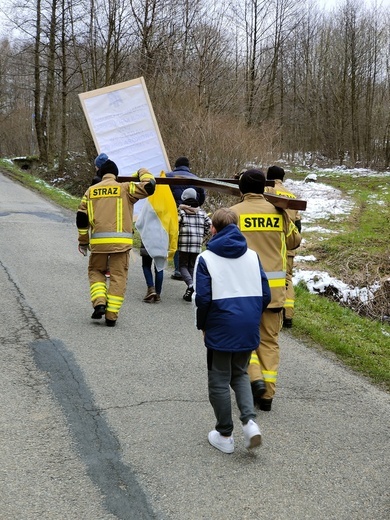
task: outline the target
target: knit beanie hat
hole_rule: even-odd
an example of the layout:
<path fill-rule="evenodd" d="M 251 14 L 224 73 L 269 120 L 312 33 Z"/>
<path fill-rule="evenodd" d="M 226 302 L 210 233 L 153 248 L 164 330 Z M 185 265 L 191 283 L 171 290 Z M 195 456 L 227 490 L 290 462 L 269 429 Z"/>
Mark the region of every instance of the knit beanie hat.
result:
<path fill-rule="evenodd" d="M 175 163 L 175 167 L 186 166 L 184 167 L 189 167 L 189 159 L 186 157 L 182 156 L 177 159 Z"/>
<path fill-rule="evenodd" d="M 247 168 L 244 168 L 239 171 L 240 172 L 235 173 L 233 178 L 237 180 L 238 180 L 243 173 L 247 171 Z"/>
<path fill-rule="evenodd" d="M 270 180 L 274 180 L 278 179 L 279 180 L 283 180 L 285 173 L 284 169 L 278 166 L 272 166 L 268 168 L 267 173 L 267 179 Z"/>
<path fill-rule="evenodd" d="M 104 153 L 101 153 L 96 157 L 95 162 L 96 167 L 100 169 L 101 166 L 108 160 L 108 156 Z"/>
<path fill-rule="evenodd" d="M 239 183 L 239 187 L 240 191 L 244 194 L 249 193 L 263 194 L 265 186 L 265 175 L 261 170 L 257 169 L 249 169 L 240 176 Z"/>
<path fill-rule="evenodd" d="M 109 174 L 115 174 L 113 175 L 118 176 L 118 168 L 116 164 L 112 161 L 108 159 L 102 165 L 99 170 L 99 174 L 102 178 L 105 174 L 111 173 Z"/>
<path fill-rule="evenodd" d="M 181 196 L 181 199 L 184 201 L 189 199 L 193 199 L 197 200 L 197 193 L 195 189 L 193 188 L 188 188 L 184 190 Z"/>

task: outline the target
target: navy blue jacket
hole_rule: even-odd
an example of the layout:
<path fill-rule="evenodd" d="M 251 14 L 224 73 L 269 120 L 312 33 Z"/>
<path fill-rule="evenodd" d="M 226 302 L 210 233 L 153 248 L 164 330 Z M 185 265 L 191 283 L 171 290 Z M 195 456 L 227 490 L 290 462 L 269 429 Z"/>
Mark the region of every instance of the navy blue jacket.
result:
<path fill-rule="evenodd" d="M 196 190 L 197 194 L 197 200 L 200 207 L 205 201 L 205 192 L 204 188 L 187 185 L 177 185 L 175 186 L 171 186 L 171 190 L 177 206 L 183 203 L 181 197 L 184 190 L 191 187 Z M 191 172 L 189 168 L 185 166 L 177 167 L 171 172 L 166 173 L 166 177 L 177 177 L 192 178 L 199 179 L 199 177 Z"/>
<path fill-rule="evenodd" d="M 196 262 L 194 274 L 196 317 L 196 324 L 197 328 L 205 331 L 205 347 L 212 349 L 231 352 L 242 351 L 251 351 L 258 348 L 260 341 L 259 327 L 262 313 L 270 301 L 271 297 L 268 281 L 257 253 L 247 247 L 246 240 L 236 225 L 232 224 L 227 226 L 219 232 L 208 242 L 206 251 L 200 254 Z"/>

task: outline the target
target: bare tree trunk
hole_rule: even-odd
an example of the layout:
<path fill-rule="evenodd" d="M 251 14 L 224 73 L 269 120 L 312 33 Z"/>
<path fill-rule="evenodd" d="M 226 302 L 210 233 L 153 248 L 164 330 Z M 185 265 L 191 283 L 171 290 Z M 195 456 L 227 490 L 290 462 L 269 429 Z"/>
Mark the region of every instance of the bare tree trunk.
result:
<path fill-rule="evenodd" d="M 370 29 L 368 54 L 367 58 L 368 62 L 367 69 L 367 79 L 365 99 L 366 99 L 364 123 L 365 127 L 363 139 L 364 158 L 365 164 L 368 167 L 373 158 L 374 151 L 378 148 L 373 142 L 373 125 L 375 102 L 377 90 L 378 63 L 380 52 L 379 39 L 381 35 L 376 22 L 375 19 Z M 379 160 L 375 152 L 375 154 L 375 161 Z"/>
<path fill-rule="evenodd" d="M 61 0 L 61 60 L 62 58 L 61 75 L 62 86 L 61 95 L 61 134 L 59 155 L 58 164 L 58 169 L 60 173 L 65 170 L 65 166 L 67 146 L 67 82 L 68 78 L 67 55 L 66 21 L 66 0 Z"/>
<path fill-rule="evenodd" d="M 44 129 L 41 116 L 40 103 L 41 105 L 41 83 L 40 62 L 41 40 L 40 42 L 41 34 L 41 0 L 37 0 L 36 11 L 36 26 L 34 50 L 34 118 L 38 149 L 41 160 L 42 158 L 42 151 L 44 147 Z"/>
<path fill-rule="evenodd" d="M 247 64 L 245 77 L 246 91 L 245 105 L 246 123 L 250 127 L 253 122 L 254 100 L 256 87 L 257 71 L 257 62 L 258 58 L 257 56 L 259 43 L 258 38 L 258 27 L 259 21 L 258 0 L 252 0 L 249 4 L 250 10 L 249 14 L 246 5 L 245 9 L 245 20 L 251 13 L 250 23 L 248 24 L 246 37 L 247 41 Z"/>
<path fill-rule="evenodd" d="M 386 128 L 386 130 L 384 138 L 384 142 L 385 160 L 385 168 L 389 168 L 390 166 L 390 122 L 388 122 Z"/>
<path fill-rule="evenodd" d="M 56 17 L 57 0 L 52 0 L 51 7 L 51 15 L 49 31 L 49 42 L 46 66 L 46 83 L 42 102 L 42 91 L 41 87 L 42 83 L 41 67 L 42 55 L 42 48 L 41 33 L 42 29 L 41 22 L 41 0 L 37 0 L 36 13 L 36 31 L 34 59 L 35 93 L 35 120 L 40 157 L 41 161 L 51 167 L 54 161 L 54 145 L 56 118 L 54 108 L 55 85 L 54 81 L 55 73 Z"/>
<path fill-rule="evenodd" d="M 349 52 L 350 86 L 350 122 L 351 126 L 350 155 L 352 165 L 355 165 L 359 154 L 359 146 L 358 123 L 357 119 L 358 117 L 358 99 L 357 70 L 358 66 L 357 47 L 356 11 L 351 9 L 348 14 L 349 18 L 348 28 L 349 30 Z"/>

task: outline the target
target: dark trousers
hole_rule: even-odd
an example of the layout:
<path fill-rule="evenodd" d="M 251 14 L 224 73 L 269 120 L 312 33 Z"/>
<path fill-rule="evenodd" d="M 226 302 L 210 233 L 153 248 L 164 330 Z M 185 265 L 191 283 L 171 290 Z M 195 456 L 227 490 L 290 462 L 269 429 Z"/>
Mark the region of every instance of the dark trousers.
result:
<path fill-rule="evenodd" d="M 189 287 L 193 285 L 193 275 L 195 263 L 199 253 L 194 253 L 179 251 L 179 262 L 180 272 L 182 276 L 184 281 L 187 285 Z"/>
<path fill-rule="evenodd" d="M 217 421 L 216 425 L 216 429 L 221 435 L 230 436 L 233 431 L 233 423 L 232 416 L 230 387 L 234 390 L 237 405 L 240 411 L 240 419 L 243 424 L 256 417 L 249 376 L 247 372 L 251 352 L 223 352 L 215 350 L 207 349 L 208 382 L 209 398 L 211 404 Z"/>
<path fill-rule="evenodd" d="M 157 272 L 156 266 L 152 271 L 152 265 L 153 259 L 149 256 L 142 255 L 142 266 L 143 272 L 147 286 L 148 287 L 153 287 L 154 285 L 157 294 L 161 294 L 164 274 L 163 270 Z M 153 276 L 153 270 L 154 272 L 154 279 Z"/>
<path fill-rule="evenodd" d="M 173 258 L 174 264 L 174 272 L 176 273 L 180 273 L 179 262 L 179 251 L 176 251 Z"/>

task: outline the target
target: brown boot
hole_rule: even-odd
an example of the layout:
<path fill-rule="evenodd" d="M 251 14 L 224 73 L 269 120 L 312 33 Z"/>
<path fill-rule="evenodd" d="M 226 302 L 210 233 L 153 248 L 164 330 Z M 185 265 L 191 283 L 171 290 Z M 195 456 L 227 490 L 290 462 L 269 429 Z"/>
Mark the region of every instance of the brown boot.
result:
<path fill-rule="evenodd" d="M 147 292 L 143 300 L 144 302 L 149 303 L 154 303 L 155 295 L 156 297 L 156 292 L 154 286 L 150 287 L 148 287 Z"/>

